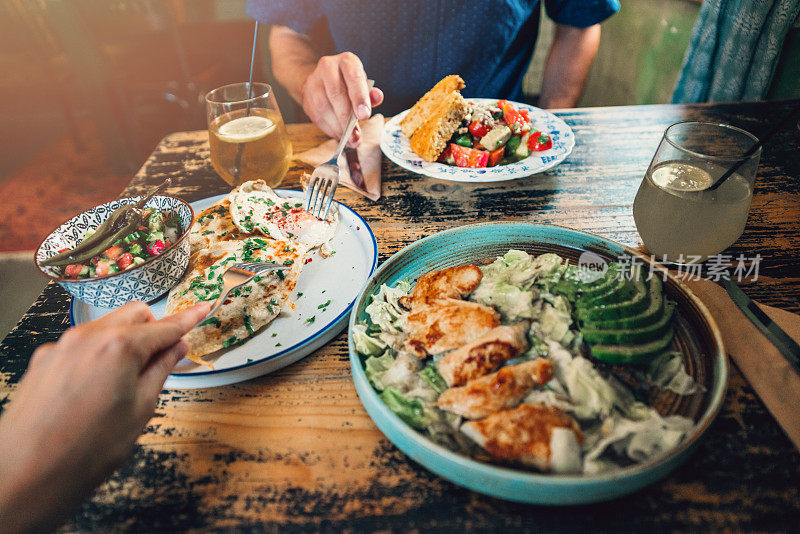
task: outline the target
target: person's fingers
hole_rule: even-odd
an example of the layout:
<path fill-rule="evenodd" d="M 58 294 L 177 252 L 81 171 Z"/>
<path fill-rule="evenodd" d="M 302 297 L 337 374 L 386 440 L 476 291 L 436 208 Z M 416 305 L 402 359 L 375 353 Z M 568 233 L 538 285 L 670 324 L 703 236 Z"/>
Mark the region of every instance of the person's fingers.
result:
<path fill-rule="evenodd" d="M 344 130 L 352 108 L 349 100 L 346 86 L 339 68 L 339 58 L 327 56 L 320 59 L 318 67 L 323 84 L 326 96 L 334 113 L 333 119 L 338 126 L 338 136 Z"/>
<path fill-rule="evenodd" d="M 149 307 L 146 303 L 139 301 L 130 302 L 96 320 L 94 324 L 103 326 L 110 325 L 126 325 L 150 322 L 154 320 L 153 315 Z"/>
<path fill-rule="evenodd" d="M 140 376 L 137 394 L 136 409 L 141 418 L 145 420 L 151 416 L 158 397 L 162 389 L 165 381 L 176 365 L 188 352 L 189 346 L 186 341 L 182 340 L 171 347 L 155 355 Z"/>
<path fill-rule="evenodd" d="M 371 114 L 371 103 L 369 99 L 369 89 L 365 72 L 362 64 L 357 55 L 347 52 L 340 55 L 341 59 L 340 64 L 340 71 L 346 87 L 349 98 L 351 109 L 355 111 L 356 117 L 360 120 L 367 120 Z"/>
<path fill-rule="evenodd" d="M 378 88 L 374 87 L 369 91 L 369 96 L 371 103 L 372 107 L 379 106 L 383 102 L 384 96 L 383 92 Z"/>
<path fill-rule="evenodd" d="M 190 330 L 207 314 L 212 304 L 207 302 L 199 304 L 181 312 L 150 323 L 139 325 L 126 331 L 128 346 L 139 358 L 140 368 L 144 370 L 153 354 L 163 351 L 176 344 L 184 334 Z"/>
<path fill-rule="evenodd" d="M 303 88 L 303 107 L 304 111 L 309 117 L 323 132 L 332 137 L 337 137 L 341 130 L 336 120 L 334 111 L 330 104 L 321 79 L 314 72 L 306 81 Z"/>

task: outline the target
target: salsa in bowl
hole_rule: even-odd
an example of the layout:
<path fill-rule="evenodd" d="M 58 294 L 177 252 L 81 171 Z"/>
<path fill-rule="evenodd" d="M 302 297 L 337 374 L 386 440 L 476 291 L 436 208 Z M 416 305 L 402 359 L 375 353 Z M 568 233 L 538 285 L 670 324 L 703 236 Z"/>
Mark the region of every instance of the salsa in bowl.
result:
<path fill-rule="evenodd" d="M 189 254 L 189 232 L 194 216 L 191 206 L 180 198 L 164 195 L 156 195 L 145 204 L 146 217 L 119 236 L 113 242 L 101 245 L 101 249 L 87 259 L 62 266 L 48 266 L 43 264 L 45 260 L 75 247 L 90 236 L 120 206 L 136 202 L 140 197 L 122 199 L 103 204 L 79 214 L 60 226 L 45 238 L 35 253 L 35 263 L 42 273 L 58 283 L 78 299 L 99 307 L 113 308 L 134 300 L 151 301 L 164 294 L 179 281 L 188 266 Z"/>

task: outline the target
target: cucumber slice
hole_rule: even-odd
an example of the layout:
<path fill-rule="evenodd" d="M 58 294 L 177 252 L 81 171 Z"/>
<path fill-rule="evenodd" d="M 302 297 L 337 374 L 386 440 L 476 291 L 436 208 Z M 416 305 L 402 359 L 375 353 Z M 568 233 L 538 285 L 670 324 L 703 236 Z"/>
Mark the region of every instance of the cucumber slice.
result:
<path fill-rule="evenodd" d="M 648 363 L 656 356 L 665 350 L 670 344 L 673 338 L 674 330 L 671 323 L 665 333 L 659 338 L 653 341 L 646 343 L 634 345 L 602 345 L 600 344 L 590 345 L 590 351 L 593 357 L 604 362 L 612 364 L 644 364 Z"/>
<path fill-rule="evenodd" d="M 670 326 L 675 306 L 675 302 L 668 302 L 663 308 L 660 318 L 655 322 L 651 324 L 640 328 L 632 329 L 625 329 L 609 330 L 590 328 L 582 328 L 580 331 L 585 341 L 590 344 L 617 345 L 633 345 L 643 343 L 660 337 Z"/>
<path fill-rule="evenodd" d="M 647 309 L 649 302 L 649 292 L 646 284 L 641 275 L 641 270 L 638 269 L 635 277 L 632 281 L 635 288 L 635 295 L 628 300 L 610 304 L 602 304 L 587 308 L 582 308 L 577 310 L 578 318 L 584 322 L 589 322 L 623 318 L 638 314 Z"/>
<path fill-rule="evenodd" d="M 584 322 L 584 326 L 590 328 L 606 330 L 615 330 L 640 328 L 651 324 L 657 321 L 661 317 L 664 306 L 664 301 L 662 291 L 662 281 L 656 276 L 651 276 L 649 283 L 649 304 L 648 308 L 639 314 L 616 319 Z"/>

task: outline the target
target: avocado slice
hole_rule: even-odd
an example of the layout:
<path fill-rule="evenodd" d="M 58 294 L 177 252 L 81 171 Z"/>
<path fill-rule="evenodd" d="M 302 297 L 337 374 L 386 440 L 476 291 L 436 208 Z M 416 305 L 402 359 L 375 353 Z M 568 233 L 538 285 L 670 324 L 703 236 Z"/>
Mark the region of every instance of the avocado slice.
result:
<path fill-rule="evenodd" d="M 656 276 L 652 276 L 649 281 L 649 307 L 639 314 L 615 319 L 584 322 L 584 326 L 590 328 L 606 330 L 615 330 L 640 328 L 651 324 L 657 321 L 661 317 L 664 305 L 664 300 L 662 290 L 662 281 Z"/>
<path fill-rule="evenodd" d="M 576 306 L 584 309 L 593 307 L 604 304 L 610 304 L 627 300 L 635 294 L 636 288 L 632 282 L 624 277 L 617 277 L 607 291 L 591 296 L 582 295 L 577 299 Z"/>
<path fill-rule="evenodd" d="M 637 270 L 636 275 L 632 281 L 635 288 L 635 293 L 630 299 L 619 302 L 608 304 L 599 304 L 592 307 L 580 308 L 577 311 L 577 317 L 585 323 L 604 320 L 623 318 L 638 314 L 645 310 L 649 304 L 649 292 L 646 284 L 641 275 L 641 270 Z"/>
<path fill-rule="evenodd" d="M 669 347 L 674 335 L 674 330 L 671 323 L 665 332 L 658 339 L 646 343 L 634 345 L 602 345 L 600 344 L 590 345 L 590 352 L 593 357 L 604 362 L 612 364 L 646 364 Z"/>
<path fill-rule="evenodd" d="M 621 345 L 634 345 L 656 339 L 664 333 L 670 325 L 675 306 L 675 302 L 667 302 L 663 309 L 661 315 L 656 322 L 643 327 L 632 329 L 622 329 L 610 330 L 591 328 L 582 328 L 580 331 L 585 341 L 590 344 Z"/>
<path fill-rule="evenodd" d="M 607 291 L 617 278 L 616 273 L 618 269 L 618 264 L 612 262 L 602 277 L 592 282 L 587 283 L 582 280 L 579 273 L 579 267 L 569 265 L 561 278 L 554 286 L 553 291 L 564 294 L 573 300 L 578 296 L 598 294 Z"/>

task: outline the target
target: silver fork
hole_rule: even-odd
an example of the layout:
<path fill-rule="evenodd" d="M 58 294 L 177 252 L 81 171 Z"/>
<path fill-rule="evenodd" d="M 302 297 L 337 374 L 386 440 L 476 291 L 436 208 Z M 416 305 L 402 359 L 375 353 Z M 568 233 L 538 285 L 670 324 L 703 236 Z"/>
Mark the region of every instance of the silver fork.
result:
<path fill-rule="evenodd" d="M 315 168 L 307 187 L 304 203 L 305 210 L 318 218 L 326 220 L 337 187 L 339 183 L 339 174 L 338 159 L 351 135 L 357 121 L 354 111 L 351 110 L 347 124 L 336 149 L 331 159 Z M 374 80 L 368 80 L 368 90 L 374 86 Z"/>
<path fill-rule="evenodd" d="M 198 324 L 210 317 L 221 307 L 230 292 L 252 280 L 257 275 L 277 270 L 286 269 L 289 267 L 270 262 L 246 262 L 235 264 L 227 268 L 222 276 L 223 286 L 220 295 L 209 312 Z"/>

